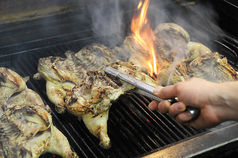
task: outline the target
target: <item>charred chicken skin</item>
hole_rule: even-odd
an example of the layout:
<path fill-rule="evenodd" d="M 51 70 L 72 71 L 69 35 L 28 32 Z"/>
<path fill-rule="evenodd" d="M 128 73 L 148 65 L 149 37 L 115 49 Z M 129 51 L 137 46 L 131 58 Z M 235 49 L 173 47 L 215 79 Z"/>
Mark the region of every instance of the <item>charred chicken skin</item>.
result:
<path fill-rule="evenodd" d="M 0 66 L 0 90 L 1 96 L 0 100 L 1 104 L 0 119 L 0 138 L 1 136 L 0 142 L 1 146 L 0 151 L 0 157 L 25 157 L 23 158 L 31 157 L 36 158 L 45 153 L 48 152 L 56 154 L 66 158 L 73 158 L 78 157 L 76 153 L 72 152 L 69 143 L 67 139 L 53 124 L 49 106 L 45 105 L 38 94 L 32 90 L 28 89 L 26 85 L 26 79 L 24 79 L 15 72 L 9 69 Z"/>
<path fill-rule="evenodd" d="M 135 87 L 106 74 L 103 70 L 106 66 L 111 66 L 126 74 L 130 75 L 155 86 L 160 85 L 151 78 L 151 77 L 142 72 L 139 68 L 130 63 L 117 60 L 114 51 L 102 45 L 94 44 L 87 46 L 77 53 L 70 52 L 66 52 L 66 58 L 56 57 L 47 57 L 39 60 L 38 73 L 34 76 L 37 78 L 44 78 L 46 81 L 47 95 L 56 106 L 56 110 L 61 113 L 66 110 L 75 115 L 81 120 L 81 118 L 89 131 L 96 137 L 100 139 L 100 146 L 106 149 L 111 148 L 111 143 L 107 133 L 107 125 L 109 110 L 113 102 L 117 100 L 120 96 Z M 88 55 L 83 56 L 82 53 L 87 50 Z M 63 107 L 64 110 L 58 110 Z M 99 54 L 95 52 L 99 50 Z M 99 58 L 101 60 L 93 60 Z M 90 58 L 87 56 L 90 55 Z"/>

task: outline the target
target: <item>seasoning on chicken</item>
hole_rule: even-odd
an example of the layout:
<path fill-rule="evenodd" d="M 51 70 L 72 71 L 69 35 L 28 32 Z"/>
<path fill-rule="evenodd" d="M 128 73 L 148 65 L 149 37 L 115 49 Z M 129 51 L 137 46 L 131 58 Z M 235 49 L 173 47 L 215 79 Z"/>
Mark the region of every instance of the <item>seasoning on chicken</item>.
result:
<path fill-rule="evenodd" d="M 52 122 L 52 117 L 50 114 L 50 108 L 44 104 L 39 95 L 34 91 L 27 88 L 26 83 L 23 78 L 13 71 L 4 67 L 0 67 L 0 89 L 3 97 L 0 98 L 1 105 L 0 120 L 0 146 L 1 144 L 0 153 L 0 157 L 31 157 L 36 158 L 43 154 L 47 152 L 53 153 L 67 158 L 74 158 L 78 155 L 70 149 L 69 143 L 66 137 L 54 126 Z"/>
<path fill-rule="evenodd" d="M 115 52 L 103 46 L 98 46 L 97 48 L 101 47 L 99 54 L 93 52 L 98 50 L 90 49 L 90 46 L 85 46 L 89 50 L 87 53 L 91 56 L 90 59 L 86 56 L 78 55 L 82 54 L 82 50 L 77 53 L 70 53 L 70 56 L 66 54 L 67 58 L 61 59 L 61 65 L 59 65 L 58 60 L 51 60 L 61 58 L 59 57 L 49 57 L 40 59 L 38 67 L 39 72 L 36 76 L 42 76 L 46 81 L 47 94 L 49 98 L 53 97 L 58 99 L 59 95 L 58 91 L 65 91 L 60 96 L 59 100 L 62 101 L 61 105 L 55 105 L 65 107 L 69 112 L 79 117 L 79 121 L 81 118 L 86 126 L 93 135 L 100 139 L 100 146 L 106 149 L 111 147 L 110 139 L 107 133 L 107 125 L 109 110 L 113 102 L 117 100 L 121 95 L 126 93 L 129 90 L 135 87 L 107 74 L 102 70 L 107 66 L 111 66 L 122 72 L 130 75 L 155 86 L 159 85 L 149 76 L 142 72 L 139 68 L 128 62 L 123 62 L 116 59 Z M 63 75 L 71 72 L 71 76 L 77 76 L 79 80 L 75 81 L 73 77 L 69 78 Z M 63 84 L 67 82 L 74 85 L 67 89 Z M 86 64 L 92 59 L 96 59 L 100 57 L 100 60 L 96 60 L 90 64 Z M 53 103 L 57 104 L 60 102 L 51 99 Z M 48 82 L 54 83 L 49 87 Z M 50 93 L 49 89 L 55 91 Z M 91 46 L 95 48 L 95 44 Z M 54 97 L 55 93 L 58 95 Z M 90 51 L 94 51 L 92 52 L 90 55 Z M 77 69 L 77 71 L 72 71 Z"/>

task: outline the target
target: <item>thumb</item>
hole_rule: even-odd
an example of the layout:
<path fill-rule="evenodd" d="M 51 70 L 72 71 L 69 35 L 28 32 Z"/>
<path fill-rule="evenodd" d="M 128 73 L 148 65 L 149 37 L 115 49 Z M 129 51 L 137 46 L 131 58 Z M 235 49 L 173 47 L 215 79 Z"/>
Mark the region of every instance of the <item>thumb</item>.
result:
<path fill-rule="evenodd" d="M 175 85 L 169 85 L 171 86 L 162 87 L 160 86 L 154 89 L 153 93 L 160 98 L 165 99 L 171 98 L 175 98 L 177 95 L 177 93 Z"/>
<path fill-rule="evenodd" d="M 154 95 L 158 96 L 159 97 L 160 96 L 160 92 L 163 87 L 160 86 L 156 88 L 153 90 Z"/>

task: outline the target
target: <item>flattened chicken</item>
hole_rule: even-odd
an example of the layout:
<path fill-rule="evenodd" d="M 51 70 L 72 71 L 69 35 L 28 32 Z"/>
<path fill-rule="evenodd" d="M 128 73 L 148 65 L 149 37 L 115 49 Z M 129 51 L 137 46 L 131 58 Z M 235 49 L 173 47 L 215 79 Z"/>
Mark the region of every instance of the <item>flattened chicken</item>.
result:
<path fill-rule="evenodd" d="M 34 79 L 39 79 L 44 78 L 46 81 L 46 89 L 47 95 L 51 102 L 55 104 L 56 111 L 59 113 L 64 113 L 66 109 L 66 104 L 65 106 L 64 98 L 67 92 L 71 90 L 74 86 L 79 85 L 84 81 L 87 75 L 87 70 L 95 70 L 99 69 L 108 64 L 116 61 L 116 57 L 115 52 L 106 47 L 102 45 L 93 44 L 85 47 L 77 53 L 69 51 L 65 53 L 67 58 L 57 57 L 52 56 L 45 58 L 40 58 L 38 65 L 38 73 L 34 75 Z"/>
<path fill-rule="evenodd" d="M 171 63 L 176 59 L 174 58 L 178 58 L 179 61 L 186 57 L 187 56 L 186 51 L 187 53 L 187 44 L 190 40 L 190 37 L 188 33 L 180 26 L 176 24 L 172 23 L 165 23 L 158 25 L 154 30 L 154 42 L 156 50 L 156 51 L 163 60 L 164 61 L 164 65 L 171 65 Z"/>
<path fill-rule="evenodd" d="M 147 51 L 137 43 L 135 41 L 133 37 L 134 36 L 128 36 L 124 41 L 123 48 L 125 53 L 129 54 L 129 58 L 128 61 L 133 63 L 134 65 L 139 67 L 142 70 L 148 70 L 149 68 L 147 61 L 149 61 L 151 57 L 150 54 L 151 53 Z"/>
<path fill-rule="evenodd" d="M 237 80 L 237 74 L 233 68 L 228 64 L 227 60 L 223 56 L 218 53 L 212 53 L 212 51 L 201 43 L 189 41 L 189 37 L 188 33 L 179 26 L 175 24 L 170 23 L 166 23 L 158 26 L 155 30 L 155 43 L 158 47 L 158 52 L 163 59 L 168 61 L 168 64 L 162 68 L 158 76 L 159 82 L 163 85 L 173 84 L 184 81 L 190 78 L 194 77 L 203 78 L 210 81 L 216 82 L 220 82 Z M 178 57 L 179 61 L 175 61 L 175 57 Z M 167 45 L 169 47 L 163 47 Z"/>
<path fill-rule="evenodd" d="M 5 96 L 0 98 L 1 103 L 0 124 L 0 138 L 1 136 L 0 142 L 1 146 L 0 151 L 0 157 L 31 157 L 35 158 L 38 157 L 44 153 L 49 152 L 59 155 L 63 157 L 73 158 L 78 157 L 76 153 L 72 152 L 69 143 L 67 139 L 57 128 L 53 126 L 52 120 L 52 116 L 50 114 L 50 108 L 44 104 L 39 95 L 34 91 L 27 88 L 26 83 L 23 78 L 13 71 L 7 68 L 1 67 L 0 72 L 1 79 L 0 80 L 0 88 L 1 92 Z"/>
<path fill-rule="evenodd" d="M 177 62 L 178 63 L 183 60 L 187 57 L 190 56 L 189 51 L 187 45 L 190 41 L 190 37 L 188 33 L 180 26 L 176 24 L 172 23 L 165 23 L 158 25 L 154 30 L 154 35 L 153 39 L 155 47 L 156 52 L 157 64 L 161 70 L 162 67 L 169 67 L 173 62 Z M 132 36 L 128 36 L 124 41 L 123 49 L 131 55 L 129 59 L 129 61 L 134 63 L 134 64 L 142 69 L 144 68 L 148 70 L 149 70 L 149 65 L 148 67 L 147 61 L 149 61 L 151 57 L 150 52 L 149 52 L 145 50 L 136 42 L 135 42 L 133 37 Z"/>
<path fill-rule="evenodd" d="M 16 72 L 12 71 L 9 69 L 3 68 L 5 67 L 0 67 L 0 103 L 1 105 L 5 105 L 7 100 L 15 93 L 19 92 L 25 89 L 26 87 L 26 85 L 24 79 L 17 74 Z"/>
<path fill-rule="evenodd" d="M 144 73 L 137 67 L 130 63 L 116 60 L 113 50 L 109 52 L 113 54 L 108 54 L 108 51 L 102 51 L 106 46 L 100 46 L 101 48 L 99 54 L 93 52 L 91 58 L 101 58 L 100 61 L 95 61 L 91 64 L 85 64 L 89 58 L 87 56 L 79 58 L 69 57 L 59 60 L 64 62 L 59 63 L 62 65 L 56 64 L 56 60 L 51 60 L 52 58 L 56 59 L 60 57 L 51 57 L 40 59 L 38 67 L 39 74 L 36 75 L 41 76 L 46 79 L 46 88 L 51 90 L 60 91 L 64 90 L 64 93 L 61 93 L 60 98 L 61 101 L 64 101 L 61 106 L 63 106 L 71 113 L 75 115 L 80 119 L 82 119 L 86 126 L 93 135 L 100 139 L 100 144 L 103 148 L 107 149 L 111 147 L 110 139 L 107 133 L 107 122 L 108 118 L 109 110 L 113 102 L 117 100 L 121 95 L 126 93 L 129 90 L 135 88 L 131 85 L 114 78 L 115 77 L 106 74 L 103 70 L 106 66 L 111 66 L 126 74 L 136 77 L 138 79 L 158 87 L 159 84 L 156 82 L 149 76 Z M 65 89 L 62 84 L 66 82 L 73 83 L 75 86 L 70 89 Z M 77 82 L 72 79 L 62 75 L 62 74 L 72 73 L 72 76 L 77 76 L 78 78 Z M 70 57 L 71 56 L 79 57 L 79 55 L 82 51 L 82 50 L 75 54 L 71 53 Z M 49 94 L 47 89 L 47 94 L 50 99 L 53 95 L 51 94 L 59 94 L 55 92 Z M 48 86 L 48 82 L 53 83 L 51 87 Z M 51 99 L 52 102 L 56 104 L 59 103 Z M 75 69 L 79 70 L 77 72 L 71 71 Z M 67 67 L 67 69 L 62 69 L 62 67 Z M 58 77 L 48 77 L 56 75 Z M 91 47 L 96 47 L 93 44 Z M 89 48 L 91 46 L 88 46 L 85 48 Z M 109 51 L 109 48 L 105 49 Z M 47 66 L 51 64 L 51 67 Z M 51 75 L 52 72 L 55 75 Z M 78 74 L 84 74 L 82 75 L 76 75 Z M 101 61 L 106 61 L 102 63 Z"/>
<path fill-rule="evenodd" d="M 157 26 L 154 30 L 154 35 L 153 39 L 156 50 L 157 56 L 157 63 L 160 67 L 158 78 L 158 82 L 164 86 L 184 81 L 192 77 L 196 77 L 203 78 L 210 81 L 216 82 L 220 82 L 237 80 L 237 74 L 233 68 L 228 64 L 226 58 L 225 58 L 217 53 L 212 53 L 212 51 L 204 45 L 200 43 L 196 42 L 191 42 L 189 34 L 180 26 L 176 24 L 172 23 L 164 23 Z M 139 67 L 148 69 L 146 62 L 149 57 L 148 52 L 145 52 L 145 50 L 136 44 L 131 36 L 128 36 L 124 41 L 124 47 L 125 51 L 131 52 L 132 54 L 129 60 Z"/>
<path fill-rule="evenodd" d="M 191 62 L 183 62 L 177 65 L 173 71 L 167 69 L 163 69 L 160 73 L 159 76 L 161 84 L 165 85 L 168 84 L 175 84 L 179 82 L 185 81 L 193 77 L 196 77 L 205 79 L 212 82 L 221 82 L 234 81 L 238 79 L 237 72 L 228 64 L 227 59 L 223 56 L 217 53 L 209 53 L 211 54 L 206 54 L 196 58 Z"/>
<path fill-rule="evenodd" d="M 197 76 L 195 77 L 203 78 L 209 81 L 216 82 L 221 82 L 234 81 L 238 79 L 237 72 L 228 64 L 227 59 L 227 58 L 223 56 L 218 53 L 212 53 L 210 54 L 206 54 L 196 58 L 188 65 L 188 71 L 191 77 L 192 76 Z"/>

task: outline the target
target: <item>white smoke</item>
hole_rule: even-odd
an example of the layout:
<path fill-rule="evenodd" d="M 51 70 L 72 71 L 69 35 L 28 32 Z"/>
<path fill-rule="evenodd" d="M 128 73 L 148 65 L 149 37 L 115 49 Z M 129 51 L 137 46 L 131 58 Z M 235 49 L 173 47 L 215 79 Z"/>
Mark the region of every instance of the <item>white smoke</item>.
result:
<path fill-rule="evenodd" d="M 100 0 L 96 0 L 94 4 L 95 6 L 93 10 L 91 10 L 92 12 L 92 28 L 96 36 L 105 37 L 100 39 L 102 43 L 107 43 L 109 47 L 113 47 L 123 40 L 125 35 L 124 32 L 123 13 L 120 7 L 119 2 L 118 0 L 113 0 L 109 2 L 111 3 L 105 3 L 105 1 Z"/>

